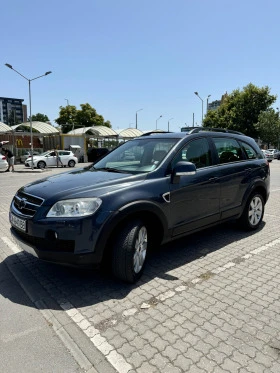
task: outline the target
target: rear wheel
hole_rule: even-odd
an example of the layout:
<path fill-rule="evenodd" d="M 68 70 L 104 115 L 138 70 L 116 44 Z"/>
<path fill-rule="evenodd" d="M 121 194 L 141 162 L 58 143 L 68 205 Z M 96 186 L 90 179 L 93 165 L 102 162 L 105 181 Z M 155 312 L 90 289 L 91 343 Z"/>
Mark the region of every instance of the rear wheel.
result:
<path fill-rule="evenodd" d="M 131 283 L 136 282 L 142 275 L 146 259 L 148 244 L 148 229 L 142 221 L 137 219 L 127 224 L 117 235 L 113 248 L 112 269 L 115 276 L 124 281 Z"/>
<path fill-rule="evenodd" d="M 75 167 L 76 164 L 74 160 L 70 160 L 68 163 L 68 166 L 71 167 Z"/>
<path fill-rule="evenodd" d="M 46 167 L 46 163 L 43 161 L 39 161 L 37 165 L 38 168 L 43 169 Z"/>
<path fill-rule="evenodd" d="M 257 229 L 260 225 L 262 221 L 264 212 L 264 200 L 261 194 L 254 192 L 256 193 L 252 193 L 247 202 L 241 217 L 239 220 L 241 227 L 247 230 L 252 230 Z"/>

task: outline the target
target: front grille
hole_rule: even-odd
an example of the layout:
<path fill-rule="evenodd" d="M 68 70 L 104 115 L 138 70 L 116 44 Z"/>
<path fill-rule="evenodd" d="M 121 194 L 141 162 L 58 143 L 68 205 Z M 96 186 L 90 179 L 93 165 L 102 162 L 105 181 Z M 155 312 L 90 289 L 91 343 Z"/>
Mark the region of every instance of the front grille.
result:
<path fill-rule="evenodd" d="M 13 204 L 18 213 L 29 217 L 33 217 L 40 206 L 43 204 L 44 200 L 41 198 L 21 192 L 18 192 L 15 196 L 13 200 Z"/>
<path fill-rule="evenodd" d="M 75 245 L 75 241 L 71 240 L 47 240 L 46 238 L 42 238 L 31 236 L 23 232 L 16 230 L 16 234 L 26 243 L 29 244 L 37 249 L 41 251 L 63 252 L 72 253 L 74 253 Z"/>
<path fill-rule="evenodd" d="M 41 206 L 44 201 L 44 199 L 42 199 L 42 198 L 27 194 L 22 192 L 19 192 L 15 195 L 18 196 L 20 198 L 24 198 L 29 202 L 35 205 L 40 206 Z"/>

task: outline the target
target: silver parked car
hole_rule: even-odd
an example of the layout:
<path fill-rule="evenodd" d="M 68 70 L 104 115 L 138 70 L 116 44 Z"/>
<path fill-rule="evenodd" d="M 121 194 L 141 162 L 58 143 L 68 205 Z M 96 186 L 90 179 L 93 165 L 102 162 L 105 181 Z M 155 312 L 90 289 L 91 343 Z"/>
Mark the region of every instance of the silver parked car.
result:
<path fill-rule="evenodd" d="M 31 152 L 30 151 L 26 151 L 25 153 L 20 156 L 20 163 L 25 163 L 25 162 L 27 159 L 28 158 L 31 156 Z M 42 154 L 41 153 L 37 151 L 33 151 L 33 156 L 38 155 Z"/>
<path fill-rule="evenodd" d="M 276 159 L 280 160 L 280 151 L 277 149 L 268 149 L 269 152 L 272 153 L 274 159 Z"/>
<path fill-rule="evenodd" d="M 273 155 L 270 151 L 262 149 L 262 153 L 263 153 L 268 162 L 272 162 L 273 158 L 274 160 Z"/>

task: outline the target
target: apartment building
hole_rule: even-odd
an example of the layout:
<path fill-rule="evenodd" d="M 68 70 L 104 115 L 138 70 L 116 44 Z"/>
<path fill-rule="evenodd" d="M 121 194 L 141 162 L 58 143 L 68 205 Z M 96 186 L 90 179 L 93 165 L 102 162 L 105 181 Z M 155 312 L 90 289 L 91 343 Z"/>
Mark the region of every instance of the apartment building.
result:
<path fill-rule="evenodd" d="M 24 99 L 12 98 L 0 97 L 0 122 L 2 122 L 8 125 L 13 125 L 27 121 L 27 106 L 22 104 L 23 100 Z"/>

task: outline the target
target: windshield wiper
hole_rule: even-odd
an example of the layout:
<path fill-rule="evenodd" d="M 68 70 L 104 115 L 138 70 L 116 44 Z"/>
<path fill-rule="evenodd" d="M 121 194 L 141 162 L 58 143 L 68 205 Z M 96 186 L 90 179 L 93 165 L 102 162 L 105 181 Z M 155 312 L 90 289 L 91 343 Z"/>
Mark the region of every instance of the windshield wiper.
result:
<path fill-rule="evenodd" d="M 121 170 L 117 168 L 105 167 L 103 168 L 94 168 L 95 170 L 102 171 L 114 172 L 121 173 L 130 173 L 127 171 Z"/>

